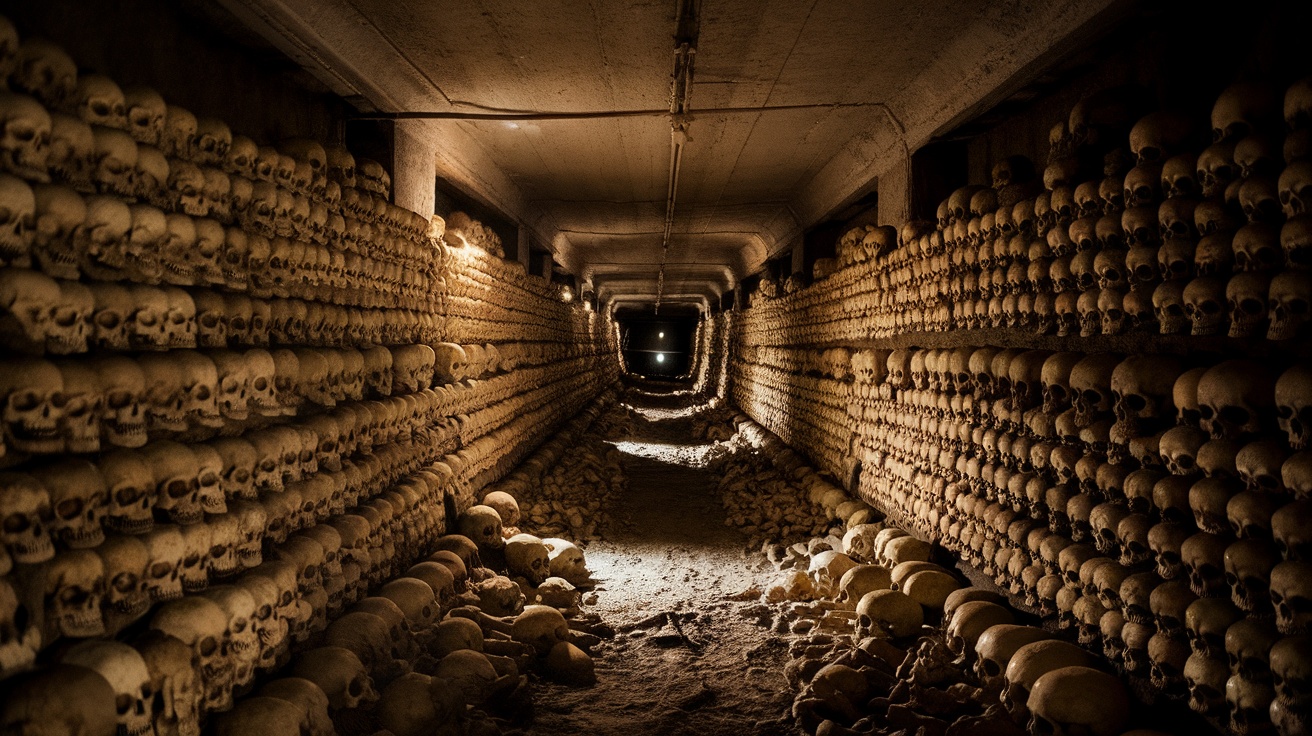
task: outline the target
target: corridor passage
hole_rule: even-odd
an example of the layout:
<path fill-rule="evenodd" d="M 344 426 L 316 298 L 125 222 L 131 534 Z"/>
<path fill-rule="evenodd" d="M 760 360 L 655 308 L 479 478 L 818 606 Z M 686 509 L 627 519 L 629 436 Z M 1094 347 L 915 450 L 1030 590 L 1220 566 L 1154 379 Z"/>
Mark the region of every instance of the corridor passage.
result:
<path fill-rule="evenodd" d="M 598 583 L 595 606 L 588 606 L 619 633 L 596 660 L 598 686 L 582 690 L 550 686 L 537 700 L 537 719 L 529 734 L 797 734 L 784 717 L 792 698 L 782 672 L 788 658 L 786 642 L 769 630 L 770 614 L 758 602 L 759 595 L 739 596 L 745 590 L 764 587 L 775 572 L 759 554 L 745 554 L 747 539 L 739 530 L 725 525 L 715 474 L 706 467 L 712 446 L 695 440 L 691 417 L 696 408 L 677 410 L 655 408 L 652 400 L 636 407 L 632 436 L 618 441 L 628 481 L 626 493 L 614 503 L 615 518 L 605 539 L 586 548 L 588 563 Z"/>

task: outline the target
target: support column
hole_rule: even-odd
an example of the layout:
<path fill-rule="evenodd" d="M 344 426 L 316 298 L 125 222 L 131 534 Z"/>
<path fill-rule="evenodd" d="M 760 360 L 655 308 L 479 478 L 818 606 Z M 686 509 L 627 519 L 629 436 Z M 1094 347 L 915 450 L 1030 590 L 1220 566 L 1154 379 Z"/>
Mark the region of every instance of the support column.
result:
<path fill-rule="evenodd" d="M 393 198 L 397 205 L 414 211 L 426 217 L 433 215 L 435 198 L 436 162 L 435 153 L 417 129 L 422 121 L 397 121 L 394 135 L 393 186 Z"/>
<path fill-rule="evenodd" d="M 791 253 L 790 274 L 804 273 L 806 271 L 804 243 L 799 240 L 792 246 Z"/>
<path fill-rule="evenodd" d="M 527 227 L 520 225 L 517 234 L 517 239 L 516 260 L 522 264 L 526 272 L 530 272 L 531 257 L 530 255 L 532 239 L 531 233 Z"/>
<path fill-rule="evenodd" d="M 894 164 L 887 170 L 878 175 L 878 223 L 882 225 L 890 225 L 897 227 L 910 218 L 911 206 L 908 196 L 912 174 L 909 162 L 903 160 Z"/>

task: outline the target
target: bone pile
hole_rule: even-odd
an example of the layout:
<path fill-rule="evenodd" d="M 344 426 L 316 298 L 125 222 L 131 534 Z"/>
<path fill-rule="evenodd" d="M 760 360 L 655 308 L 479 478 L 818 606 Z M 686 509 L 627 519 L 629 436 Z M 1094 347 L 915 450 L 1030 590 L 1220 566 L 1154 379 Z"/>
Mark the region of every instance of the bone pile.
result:
<path fill-rule="evenodd" d="M 736 526 L 747 534 L 753 547 L 774 548 L 773 557 L 782 556 L 785 545 L 802 542 L 808 538 L 824 534 L 836 521 L 840 528 L 851 518 L 862 519 L 870 512 L 865 502 L 853 500 L 842 490 L 823 478 L 779 438 L 740 413 L 733 420 L 739 431 L 727 442 L 729 452 L 718 456 L 712 467 L 720 476 L 719 490 L 726 513 L 726 525 Z"/>
<path fill-rule="evenodd" d="M 442 225 L 392 204 L 384 167 L 306 139 L 261 146 L 213 118 L 198 117 L 143 87 L 123 89 L 105 76 L 82 73 L 65 51 L 41 39 L 22 39 L 0 18 L 6 88 L 0 95 L 0 418 L 0 676 L 8 677 L 2 709 L 5 726 L 41 730 L 80 720 L 124 733 L 197 734 L 209 715 L 227 712 L 221 731 L 331 734 L 323 709 L 350 710 L 367 691 L 363 674 L 382 680 L 411 634 L 420 642 L 453 578 L 420 566 L 447 530 L 446 510 L 463 513 L 557 426 L 615 381 L 614 340 L 593 314 L 561 301 L 557 288 L 495 258 L 486 227 L 454 215 L 456 245 L 442 241 Z M 456 698 L 443 689 L 433 707 L 464 707 L 487 693 L 473 683 Z M 458 664 L 448 678 L 441 660 L 426 675 L 453 682 L 484 665 Z M 428 687 L 407 674 L 410 695 Z"/>
<path fill-rule="evenodd" d="M 792 604 L 817 622 L 816 628 L 792 641 L 785 674 L 797 693 L 790 715 L 805 732 L 831 735 L 887 733 L 960 734 L 1091 733 L 1114 735 L 1131 732 L 1130 693 L 1114 671 L 1094 654 L 1035 624 L 1009 606 L 1002 594 L 964 585 L 952 571 L 931 561 L 931 547 L 891 525 L 867 524 L 851 528 L 841 550 L 813 543 L 811 555 L 793 560 L 795 582 L 783 600 L 812 600 L 810 604 Z M 1144 736 L 1161 732 L 1138 729 L 1132 732 Z"/>
<path fill-rule="evenodd" d="M 890 733 L 955 734 L 1092 733 L 1117 735 L 1131 728 L 1131 696 L 1111 658 L 1090 643 L 1041 626 L 1038 618 L 1010 607 L 1002 592 L 968 586 L 953 569 L 938 564 L 943 551 L 868 513 L 844 526 L 843 536 L 818 537 L 785 549 L 766 551 L 782 575 L 763 592 L 762 601 L 785 609 L 775 620 L 776 630 L 800 635 L 789 643 L 791 659 L 784 674 L 797 694 L 790 715 L 805 732 L 831 735 Z M 1098 704 L 1097 708 L 1080 708 L 1080 701 Z M 1137 729 L 1141 736 L 1160 732 Z"/>
<path fill-rule="evenodd" d="M 1260 83 L 1236 83 L 1216 99 L 1209 124 L 1171 113 L 1139 111 L 1115 90 L 1087 97 L 1052 132 L 1050 161 L 1043 171 L 1015 156 L 994 166 L 992 186 L 962 187 L 939 207 L 939 222 L 855 229 L 843 237 L 834 263 L 818 264 L 813 285 L 765 283 L 736 323 L 732 395 L 740 408 L 909 532 L 955 553 L 1086 648 L 1160 703 L 1184 704 L 1234 733 L 1307 733 L 1312 703 L 1304 693 L 1312 629 L 1312 558 L 1308 535 L 1312 495 L 1309 410 L 1312 405 L 1312 368 L 1302 350 L 1312 290 L 1308 206 L 1312 192 L 1312 83 L 1305 79 L 1280 92 Z"/>
<path fill-rule="evenodd" d="M 603 439 L 611 434 L 617 417 L 624 415 L 612 393 L 596 401 L 559 430 L 517 469 L 489 488 L 510 495 L 520 503 L 517 525 L 545 537 L 565 537 L 581 543 L 600 540 L 608 520 L 608 511 L 612 501 L 623 493 L 626 481 L 618 450 Z"/>

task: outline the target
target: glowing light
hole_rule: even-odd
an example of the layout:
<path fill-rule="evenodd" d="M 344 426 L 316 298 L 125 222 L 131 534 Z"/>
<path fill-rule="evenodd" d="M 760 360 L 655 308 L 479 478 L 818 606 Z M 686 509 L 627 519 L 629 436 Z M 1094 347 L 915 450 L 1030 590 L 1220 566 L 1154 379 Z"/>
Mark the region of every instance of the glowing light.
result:
<path fill-rule="evenodd" d="M 519 123 L 515 122 L 505 122 L 505 126 L 510 129 L 519 129 L 520 127 Z"/>
<path fill-rule="evenodd" d="M 663 338 L 665 337 L 665 333 L 663 331 L 658 333 L 658 338 L 664 339 Z"/>
<path fill-rule="evenodd" d="M 659 352 L 656 356 L 656 361 L 659 363 L 663 363 L 665 358 L 664 354 L 660 353 Z"/>

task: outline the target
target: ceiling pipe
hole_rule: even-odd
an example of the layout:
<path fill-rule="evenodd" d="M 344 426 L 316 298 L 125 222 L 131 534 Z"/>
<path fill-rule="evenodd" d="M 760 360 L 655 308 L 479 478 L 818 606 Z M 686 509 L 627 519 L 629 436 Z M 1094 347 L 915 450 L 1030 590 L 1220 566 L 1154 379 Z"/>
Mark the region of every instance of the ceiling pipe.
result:
<path fill-rule="evenodd" d="M 364 112 L 347 116 L 353 120 L 397 120 L 420 119 L 465 121 L 516 122 L 588 120 L 647 117 L 670 117 L 671 111 L 667 109 L 646 109 L 641 110 L 585 111 L 511 111 L 491 113 L 444 111 Z M 793 111 L 858 109 L 872 107 L 886 107 L 884 102 L 840 102 L 836 103 L 816 103 L 743 107 L 727 107 L 698 109 L 698 115 L 743 115 Z"/>
<path fill-rule="evenodd" d="M 662 242 L 662 257 L 658 275 L 654 313 L 658 315 L 664 293 L 665 272 L 673 227 L 682 157 L 688 138 L 687 132 L 691 121 L 689 110 L 693 84 L 693 74 L 700 17 L 698 11 L 699 0 L 677 0 L 674 67 L 671 79 L 670 115 L 671 127 L 671 141 L 669 175 L 667 187 L 667 203 Z"/>

